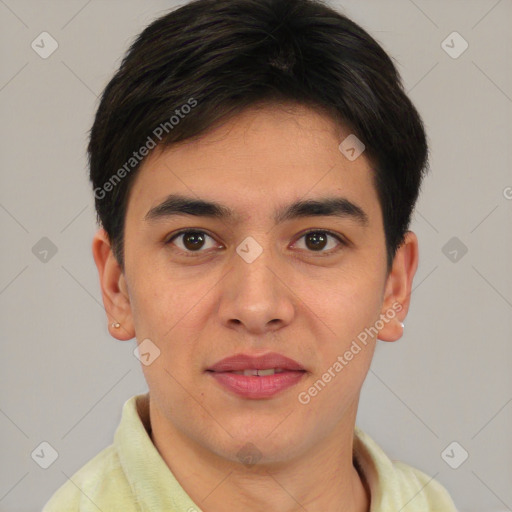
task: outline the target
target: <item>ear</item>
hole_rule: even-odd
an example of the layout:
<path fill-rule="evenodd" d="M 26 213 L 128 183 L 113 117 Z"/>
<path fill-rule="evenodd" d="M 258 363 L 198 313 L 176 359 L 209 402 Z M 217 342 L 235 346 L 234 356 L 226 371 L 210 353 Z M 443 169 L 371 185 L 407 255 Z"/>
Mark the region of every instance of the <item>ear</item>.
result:
<path fill-rule="evenodd" d="M 410 302 L 410 298 L 413 280 L 418 264 L 419 258 L 418 241 L 414 232 L 408 231 L 405 235 L 403 244 L 398 248 L 393 261 L 392 268 L 386 281 L 383 305 L 381 312 L 381 318 L 385 318 L 389 320 L 384 322 L 384 327 L 380 329 L 377 338 L 383 341 L 395 341 L 401 338 L 403 331 L 401 324 L 407 315 Z M 391 310 L 395 312 L 394 317 L 390 315 Z"/>
<path fill-rule="evenodd" d="M 108 319 L 108 328 L 111 336 L 119 340 L 131 340 L 135 335 L 129 295 L 124 274 L 112 251 L 110 241 L 108 236 L 104 229 L 99 229 L 93 238 L 92 247 L 92 252 L 98 271 L 102 294 L 103 302 Z M 111 324 L 119 322 L 120 326 L 116 328 Z"/>

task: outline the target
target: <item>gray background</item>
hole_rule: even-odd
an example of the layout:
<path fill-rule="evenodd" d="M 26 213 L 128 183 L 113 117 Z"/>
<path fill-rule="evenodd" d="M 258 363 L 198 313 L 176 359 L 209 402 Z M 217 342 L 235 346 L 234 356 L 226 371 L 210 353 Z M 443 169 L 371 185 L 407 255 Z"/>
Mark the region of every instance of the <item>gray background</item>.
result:
<path fill-rule="evenodd" d="M 392 459 L 402 460 L 432 475 L 448 488 L 459 510 L 466 512 L 512 510 L 512 271 L 512 86 L 511 1 L 368 0 L 331 2 L 368 30 L 395 59 L 408 92 L 425 120 L 431 146 L 431 171 L 424 184 L 412 226 L 419 238 L 421 254 L 403 339 L 394 343 L 379 342 L 371 369 L 363 389 L 357 424 L 377 441 Z M 66 479 L 112 441 L 126 399 L 147 389 L 138 360 L 132 355 L 137 342 L 118 342 L 109 336 L 90 244 L 96 228 L 92 193 L 87 180 L 85 146 L 100 92 L 113 74 L 130 42 L 142 28 L 176 3 L 161 1 L 56 1 L 0 0 L 1 68 L 0 72 L 1 148 L 0 224 L 2 231 L 0 306 L 2 325 L 2 352 L 0 372 L 0 511 L 37 511 Z M 60 46 L 51 56 L 43 60 L 30 46 L 43 30 L 49 32 Z M 58 451 L 58 459 L 47 469 L 42 469 L 30 455 L 45 440 Z M 470 44 L 459 58 L 449 57 L 440 44 L 455 30 Z M 42 262 L 31 250 L 45 236 L 58 248 Z M 464 448 L 470 457 L 455 470 L 440 455 L 453 440 L 461 445 L 450 453 L 452 461 L 460 460 Z M 462 46 L 456 41 L 448 43 L 457 51 Z"/>

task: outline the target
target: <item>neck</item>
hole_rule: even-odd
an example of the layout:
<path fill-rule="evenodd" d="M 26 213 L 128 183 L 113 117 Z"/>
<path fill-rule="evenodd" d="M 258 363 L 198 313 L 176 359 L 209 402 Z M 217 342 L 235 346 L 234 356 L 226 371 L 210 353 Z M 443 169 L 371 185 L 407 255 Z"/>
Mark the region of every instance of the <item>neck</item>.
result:
<path fill-rule="evenodd" d="M 262 459 L 251 465 L 245 465 L 212 452 L 189 438 L 167 421 L 163 421 L 155 407 L 150 407 L 150 418 L 152 429 L 150 436 L 155 446 L 175 477 L 188 495 L 206 512 L 224 512 L 228 503 L 230 509 L 240 509 L 250 512 L 277 510 L 284 512 L 303 512 L 307 510 L 321 510 L 327 512 L 369 512 L 371 499 L 369 488 L 362 473 L 353 460 L 353 435 L 355 415 L 350 423 L 339 426 L 328 436 L 295 459 L 266 461 Z"/>

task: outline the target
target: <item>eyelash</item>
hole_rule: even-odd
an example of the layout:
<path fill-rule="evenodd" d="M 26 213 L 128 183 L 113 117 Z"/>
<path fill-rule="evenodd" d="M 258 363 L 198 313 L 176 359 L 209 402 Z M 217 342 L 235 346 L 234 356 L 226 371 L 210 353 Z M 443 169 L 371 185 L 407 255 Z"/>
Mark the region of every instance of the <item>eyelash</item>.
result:
<path fill-rule="evenodd" d="M 340 235 L 329 230 L 321 229 L 312 229 L 301 234 L 297 241 L 311 233 L 322 234 L 328 235 L 334 238 L 339 242 L 341 247 L 336 248 L 329 251 L 306 251 L 321 257 L 330 255 L 339 251 L 343 247 L 348 245 Z M 177 238 L 181 235 L 189 233 L 197 233 L 204 234 L 213 239 L 215 238 L 204 230 L 187 228 L 174 233 L 171 237 L 166 240 L 165 245 L 169 245 Z M 187 257 L 196 257 L 202 253 L 208 252 L 203 250 L 193 251 L 185 251 L 179 248 L 176 249 Z"/>

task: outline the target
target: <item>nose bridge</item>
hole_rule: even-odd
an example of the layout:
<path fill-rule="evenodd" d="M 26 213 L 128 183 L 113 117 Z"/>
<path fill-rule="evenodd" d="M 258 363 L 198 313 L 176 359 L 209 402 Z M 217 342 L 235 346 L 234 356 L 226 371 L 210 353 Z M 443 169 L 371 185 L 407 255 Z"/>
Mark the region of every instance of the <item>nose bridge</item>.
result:
<path fill-rule="evenodd" d="M 220 311 L 223 322 L 232 326 L 243 324 L 247 330 L 261 333 L 268 329 L 272 330 L 290 322 L 293 315 L 293 306 L 291 302 L 289 292 L 279 277 L 279 261 L 270 243 L 271 235 L 267 236 L 262 235 L 248 236 L 237 246 L 236 251 L 233 255 L 232 269 L 229 273 L 221 299 Z"/>

